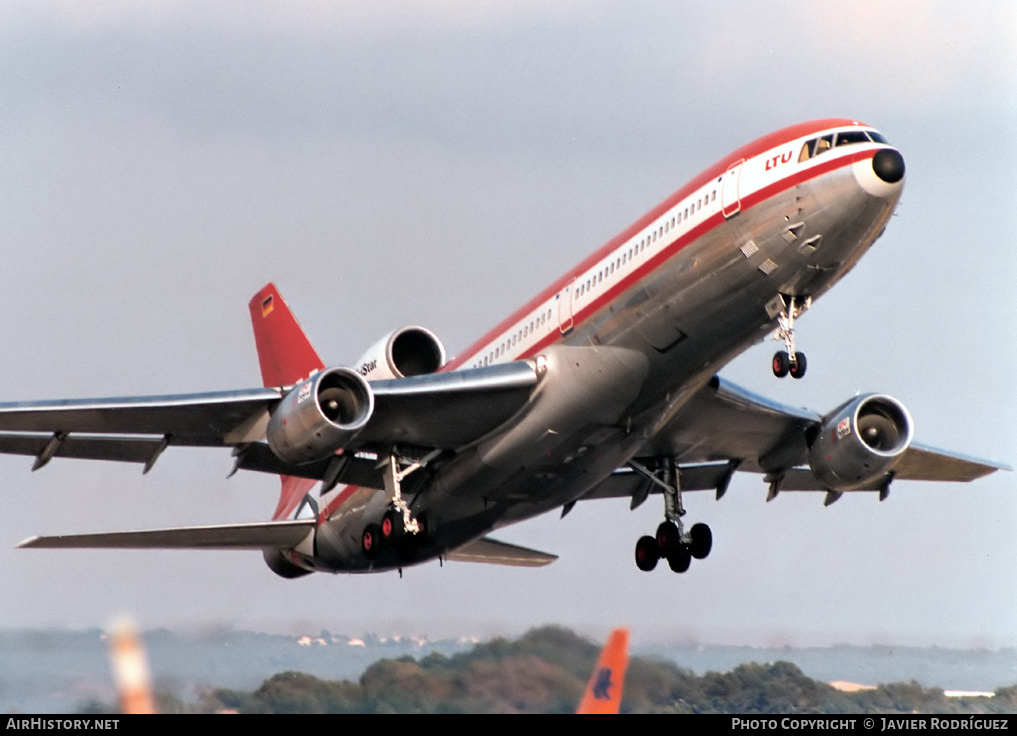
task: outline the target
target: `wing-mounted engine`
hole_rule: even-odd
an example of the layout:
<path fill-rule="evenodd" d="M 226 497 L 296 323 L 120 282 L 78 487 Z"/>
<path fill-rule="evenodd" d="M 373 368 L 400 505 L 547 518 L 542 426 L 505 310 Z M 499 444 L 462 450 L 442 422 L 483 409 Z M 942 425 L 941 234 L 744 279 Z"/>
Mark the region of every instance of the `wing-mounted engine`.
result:
<path fill-rule="evenodd" d="M 815 439 L 811 445 L 809 461 L 814 474 L 830 489 L 836 491 L 850 490 L 877 478 L 893 468 L 911 443 L 913 432 L 912 420 L 906 408 L 890 396 L 871 394 L 858 397 L 833 412 L 825 418 Z"/>
<path fill-rule="evenodd" d="M 422 327 L 410 326 L 396 330 L 382 338 L 374 345 L 354 364 L 358 373 L 371 380 L 380 380 L 407 377 L 435 373 L 446 361 L 446 353 L 442 342 L 430 331 Z"/>
<path fill-rule="evenodd" d="M 374 410 L 374 396 L 369 384 L 359 373 L 348 368 L 332 368 L 318 373 L 293 387 L 272 412 L 268 425 L 266 439 L 273 452 L 280 458 L 288 462 L 299 464 L 327 458 L 350 442 L 366 425 Z"/>

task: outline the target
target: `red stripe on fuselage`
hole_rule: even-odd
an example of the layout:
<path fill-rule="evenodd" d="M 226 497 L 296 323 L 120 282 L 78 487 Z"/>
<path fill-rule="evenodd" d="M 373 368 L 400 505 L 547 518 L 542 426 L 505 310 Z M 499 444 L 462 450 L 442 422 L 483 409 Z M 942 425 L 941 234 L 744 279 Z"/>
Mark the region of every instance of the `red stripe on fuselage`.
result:
<path fill-rule="evenodd" d="M 558 282 L 482 337 L 465 351 L 462 358 L 453 358 L 442 370 L 454 370 L 476 358 L 485 347 L 564 288 L 572 279 L 576 279 L 659 216 L 690 193 L 683 190 L 679 198 L 660 211 L 654 210 L 651 215 L 640 219 L 638 226 L 626 231 L 626 236 L 612 240 L 609 248 L 598 251 L 595 258 L 589 259 Z M 675 239 L 604 292 L 595 297 L 573 314 L 575 326 L 579 326 L 590 316 L 686 247 L 728 220 L 718 211 Z M 847 156 L 839 156 L 781 179 L 741 198 L 742 212 L 799 184 L 874 155 L 874 151 L 869 149 Z M 560 340 L 564 336 L 559 332 L 553 331 L 516 356 L 516 360 L 531 357 L 543 348 Z"/>
<path fill-rule="evenodd" d="M 492 341 L 563 289 L 570 281 L 579 277 L 689 195 L 726 172 L 730 163 L 751 159 L 778 146 L 828 129 L 848 126 L 869 127 L 855 121 L 832 119 L 793 126 L 761 138 L 745 146 L 703 172 L 598 250 L 478 340 L 465 351 L 462 358 L 453 358 L 440 370 L 451 371 L 476 358 Z M 576 329 L 586 320 L 680 251 L 729 219 L 719 210 L 657 252 L 610 288 L 581 307 L 573 316 Z M 823 162 L 796 171 L 740 198 L 742 208 L 740 216 L 756 205 L 797 185 L 874 155 L 875 150 L 867 149 L 849 155 L 833 156 Z M 321 511 L 318 521 L 319 525 L 356 492 L 360 486 L 346 486 Z M 565 338 L 556 328 L 546 336 L 516 356 L 515 360 L 532 357 L 548 346 Z"/>
<path fill-rule="evenodd" d="M 454 370 L 474 359 L 486 346 L 542 304 L 561 292 L 570 281 L 577 278 L 695 191 L 723 175 L 729 166 L 742 160 L 747 161 L 779 146 L 830 129 L 849 127 L 872 127 L 850 119 L 827 119 L 794 125 L 762 137 L 738 149 L 702 172 L 597 250 L 531 300 L 485 334 L 462 353 L 462 357 L 454 357 L 443 367 L 442 371 Z M 636 271 L 641 275 L 646 274 L 648 266 L 656 267 L 660 262 L 660 258 L 674 255 L 676 243 L 681 243 L 680 248 L 706 231 L 699 228 L 717 225 L 716 216 L 711 216 L 664 249 Z M 788 179 L 782 179 L 741 200 L 743 210 L 759 201 L 757 195 L 783 183 Z M 518 357 L 525 357 L 555 341 L 561 335 L 552 333 Z M 595 304 L 600 306 L 606 298 L 617 296 L 619 284 L 597 298 Z M 819 174 L 815 172 L 820 166 L 797 172 L 804 177 L 798 183 Z M 837 166 L 824 164 L 822 173 Z M 622 281 L 627 287 L 632 282 L 627 278 Z M 839 157 L 829 164 L 845 160 Z M 772 191 L 765 196 L 774 196 Z"/>
<path fill-rule="evenodd" d="M 710 216 L 663 248 L 660 252 L 632 271 L 602 294 L 594 298 L 573 315 L 576 327 L 615 299 L 662 264 L 674 257 L 677 253 L 730 219 L 719 212 Z M 804 182 L 872 156 L 875 152 L 871 149 L 846 156 L 836 158 L 777 181 L 741 199 L 743 212 Z M 516 359 L 532 357 L 540 350 L 561 339 L 564 335 L 552 333 L 521 354 Z"/>

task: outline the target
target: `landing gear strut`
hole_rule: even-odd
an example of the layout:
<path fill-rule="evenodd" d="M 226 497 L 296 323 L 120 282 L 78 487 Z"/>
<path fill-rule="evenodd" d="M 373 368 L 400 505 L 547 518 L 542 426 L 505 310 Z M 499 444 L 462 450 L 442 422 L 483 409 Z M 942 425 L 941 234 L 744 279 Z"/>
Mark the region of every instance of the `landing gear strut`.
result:
<path fill-rule="evenodd" d="M 808 309 L 811 305 L 811 297 L 806 297 L 803 301 L 794 296 L 787 297 L 780 295 L 781 302 L 783 306 L 778 316 L 778 328 L 774 335 L 775 339 L 784 341 L 786 349 L 775 354 L 772 363 L 772 369 L 775 376 L 781 378 L 789 374 L 794 378 L 799 379 L 805 375 L 806 367 L 806 359 L 804 353 L 795 351 L 794 334 L 794 320 Z"/>
<path fill-rule="evenodd" d="M 399 559 L 407 563 L 415 557 L 417 548 L 426 535 L 427 529 L 426 518 L 421 514 L 414 515 L 401 492 L 401 482 L 406 476 L 427 464 L 440 451 L 435 451 L 423 459 L 409 462 L 402 458 L 394 451 L 382 457 L 379 466 L 383 468 L 385 489 L 390 498 L 389 507 L 382 517 L 380 523 L 371 523 L 366 526 L 361 536 L 361 550 L 370 559 L 377 559 L 385 548 L 394 547 Z"/>
<path fill-rule="evenodd" d="M 635 461 L 629 462 L 632 468 L 662 488 L 665 502 L 665 520 L 658 526 L 655 536 L 644 536 L 638 540 L 635 550 L 635 561 L 640 570 L 649 571 L 654 569 L 660 559 L 665 559 L 672 571 L 679 573 L 687 571 L 693 559 L 705 559 L 712 548 L 712 532 L 706 524 L 698 523 L 692 526 L 688 533 L 683 530 L 682 518 L 685 514 L 681 498 L 679 468 L 671 458 L 662 467 L 652 471 Z"/>

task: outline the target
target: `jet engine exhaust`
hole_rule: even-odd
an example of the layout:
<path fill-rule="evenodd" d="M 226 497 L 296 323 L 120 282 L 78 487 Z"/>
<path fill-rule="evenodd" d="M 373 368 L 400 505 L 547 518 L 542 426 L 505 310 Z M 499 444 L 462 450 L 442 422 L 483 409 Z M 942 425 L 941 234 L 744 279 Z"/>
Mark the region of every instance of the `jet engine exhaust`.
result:
<path fill-rule="evenodd" d="M 446 363 L 446 352 L 443 344 L 435 334 L 423 327 L 409 326 L 394 331 L 385 336 L 369 348 L 354 365 L 359 373 L 370 380 L 381 380 L 431 374 L 439 370 Z"/>
<path fill-rule="evenodd" d="M 879 411 L 859 417 L 858 428 L 859 434 L 865 444 L 875 450 L 883 452 L 891 452 L 901 441 L 901 425 L 891 417 Z"/>

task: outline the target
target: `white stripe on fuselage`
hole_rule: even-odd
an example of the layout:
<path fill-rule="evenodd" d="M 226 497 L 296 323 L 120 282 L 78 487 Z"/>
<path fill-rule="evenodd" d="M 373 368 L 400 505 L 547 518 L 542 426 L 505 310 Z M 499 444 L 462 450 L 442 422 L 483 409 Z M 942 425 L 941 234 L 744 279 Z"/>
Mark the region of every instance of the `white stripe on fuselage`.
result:
<path fill-rule="evenodd" d="M 494 337 L 460 359 L 452 358 L 443 370 L 483 366 L 531 357 L 547 346 L 561 340 L 635 284 L 666 263 L 680 251 L 728 220 L 722 210 L 724 180 L 738 160 L 733 157 L 725 169 L 658 215 L 582 271 L 569 271 L 544 297 Z M 736 193 L 742 210 L 776 196 L 798 183 L 847 165 L 866 153 L 883 148 L 884 144 L 860 143 L 834 148 L 799 163 L 799 153 L 807 141 L 844 130 L 874 131 L 869 127 L 845 121 L 829 128 L 819 128 L 781 142 L 741 162 Z M 356 492 L 356 486 L 340 486 L 321 496 L 319 523 L 325 521 Z M 569 299 L 568 308 L 574 325 L 562 334 L 559 301 Z M 653 214 L 652 210 L 635 222 L 641 222 Z M 761 192 L 768 192 L 762 200 L 755 201 Z M 702 178 L 710 169 L 690 181 Z"/>
<path fill-rule="evenodd" d="M 637 281 L 648 274 L 646 265 L 662 252 L 673 250 L 676 244 L 712 218 L 716 220 L 714 227 L 726 221 L 721 212 L 724 178 L 732 175 L 730 168 L 723 175 L 691 193 L 585 271 L 575 274 L 564 288 L 534 308 L 496 337 L 461 362 L 461 366 L 478 367 L 525 358 L 563 336 L 561 310 L 566 309 L 577 325 L 615 298 L 613 289 L 638 274 Z M 744 162 L 738 175 L 737 194 L 739 200 L 750 200 L 759 191 L 778 186 L 777 195 L 786 189 L 779 184 L 821 165 L 825 172 L 833 161 L 854 156 L 859 152 L 884 148 L 882 143 L 859 143 L 832 149 L 801 163 L 797 159 L 806 141 L 844 130 L 871 130 L 860 126 L 839 126 L 814 132 L 778 145 Z"/>

